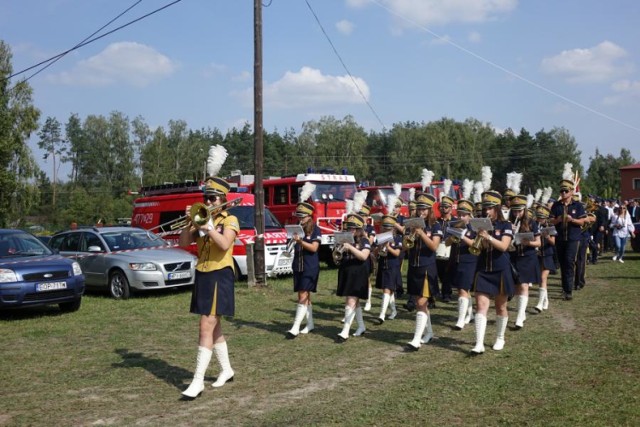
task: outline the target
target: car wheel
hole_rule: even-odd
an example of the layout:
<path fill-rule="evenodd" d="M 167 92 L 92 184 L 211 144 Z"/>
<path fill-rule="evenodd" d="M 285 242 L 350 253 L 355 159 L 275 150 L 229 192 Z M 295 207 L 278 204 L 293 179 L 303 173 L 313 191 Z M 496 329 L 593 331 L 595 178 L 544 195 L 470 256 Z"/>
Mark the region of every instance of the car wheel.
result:
<path fill-rule="evenodd" d="M 79 298 L 75 300 L 70 302 L 60 303 L 58 304 L 61 311 L 66 313 L 78 311 L 81 305 L 81 298 Z"/>
<path fill-rule="evenodd" d="M 111 273 L 109 279 L 109 292 L 111 296 L 115 299 L 128 299 L 130 296 L 130 286 L 125 274 L 120 270 L 116 270 Z"/>

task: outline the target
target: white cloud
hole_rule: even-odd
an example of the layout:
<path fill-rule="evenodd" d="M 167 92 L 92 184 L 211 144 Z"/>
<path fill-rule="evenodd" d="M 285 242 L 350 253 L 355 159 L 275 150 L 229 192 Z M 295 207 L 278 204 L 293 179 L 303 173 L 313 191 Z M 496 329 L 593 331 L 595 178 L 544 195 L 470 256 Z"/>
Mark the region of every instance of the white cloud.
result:
<path fill-rule="evenodd" d="M 244 71 L 239 74 L 235 76 L 232 77 L 232 81 L 237 82 L 244 82 L 251 81 L 253 78 L 253 74 L 248 72 L 249 71 Z"/>
<path fill-rule="evenodd" d="M 570 83 L 586 83 L 605 82 L 630 72 L 633 68 L 631 64 L 627 63 L 621 63 L 620 60 L 628 56 L 627 52 L 621 47 L 609 41 L 605 41 L 591 48 L 583 49 L 579 48 L 571 50 L 566 50 L 557 55 L 543 59 L 541 65 L 542 71 L 548 74 L 562 76 Z"/>
<path fill-rule="evenodd" d="M 404 21 L 399 25 L 405 27 L 417 24 L 422 25 L 442 25 L 455 22 L 466 23 L 478 23 L 495 19 L 497 15 L 510 12 L 517 7 L 518 0 L 398 0 L 376 0 L 381 4 Z M 354 8 L 359 8 L 372 1 L 368 0 L 347 0 L 347 5 Z M 411 24 L 403 20 L 409 20 L 414 24 Z"/>
<path fill-rule="evenodd" d="M 469 42 L 474 43 L 479 43 L 482 41 L 482 37 L 480 33 L 475 31 L 473 31 L 469 33 L 468 38 Z"/>
<path fill-rule="evenodd" d="M 604 98 L 603 103 L 606 105 L 619 105 L 623 104 L 636 103 L 640 102 L 640 81 L 620 80 L 612 84 L 611 87 L 615 94 Z"/>
<path fill-rule="evenodd" d="M 265 84 L 263 91 L 264 104 L 272 108 L 279 108 L 283 109 L 333 106 L 347 104 L 361 104 L 366 103 L 359 91 L 361 91 L 365 98 L 369 99 L 370 91 L 368 85 L 363 79 L 356 77 L 352 78 L 357 84 L 357 89 L 349 75 L 339 76 L 323 75 L 321 71 L 308 67 L 303 67 L 297 72 L 288 71 L 280 80 L 270 84 Z M 240 93 L 233 93 L 247 105 L 252 102 L 252 87 Z"/>
<path fill-rule="evenodd" d="M 342 20 L 336 23 L 336 29 L 341 33 L 345 35 L 349 35 L 353 32 L 354 28 L 354 24 L 351 22 L 347 20 Z"/>
<path fill-rule="evenodd" d="M 143 87 L 170 75 L 178 68 L 177 64 L 151 47 L 134 42 L 119 42 L 111 44 L 98 54 L 85 60 L 79 61 L 72 70 L 48 76 L 49 80 L 56 83 L 78 86 L 104 86 L 118 84 L 126 84 L 137 87 Z"/>

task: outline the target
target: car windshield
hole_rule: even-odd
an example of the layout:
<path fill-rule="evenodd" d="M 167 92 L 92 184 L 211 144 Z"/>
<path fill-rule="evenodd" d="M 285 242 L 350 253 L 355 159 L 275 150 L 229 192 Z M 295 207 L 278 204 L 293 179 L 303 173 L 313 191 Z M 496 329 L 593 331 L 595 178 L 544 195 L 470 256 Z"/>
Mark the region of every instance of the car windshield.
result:
<path fill-rule="evenodd" d="M 12 233 L 0 234 L 0 258 L 25 257 L 47 255 L 51 255 L 52 251 L 38 239 L 32 235 L 27 233 L 18 232 Z"/>
<path fill-rule="evenodd" d="M 333 200 L 344 201 L 353 198 L 356 192 L 356 188 L 355 183 L 321 183 L 315 182 L 316 187 L 312 196 L 315 201 L 326 201 Z"/>
<path fill-rule="evenodd" d="M 255 211 L 254 206 L 236 206 L 229 209 L 229 213 L 237 217 L 240 224 L 240 229 L 255 229 Z M 265 209 L 264 221 L 265 225 L 265 229 L 279 229 L 283 228 L 282 226 L 269 209 Z"/>
<path fill-rule="evenodd" d="M 156 234 L 140 229 L 130 229 L 123 231 L 113 231 L 102 233 L 102 235 L 108 246 L 111 251 L 125 250 L 156 247 L 169 245 Z"/>

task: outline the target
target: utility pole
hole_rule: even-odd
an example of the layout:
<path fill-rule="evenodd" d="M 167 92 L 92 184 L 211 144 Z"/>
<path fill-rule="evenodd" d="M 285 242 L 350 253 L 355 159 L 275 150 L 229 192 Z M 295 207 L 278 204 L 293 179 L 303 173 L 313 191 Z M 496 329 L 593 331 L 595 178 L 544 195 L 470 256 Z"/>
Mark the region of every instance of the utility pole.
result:
<path fill-rule="evenodd" d="M 254 155 L 255 177 L 254 193 L 255 201 L 255 225 L 257 234 L 254 247 L 254 259 L 255 285 L 259 287 L 266 286 L 265 259 L 264 234 L 265 230 L 264 217 L 263 163 L 263 110 L 262 45 L 262 5 L 261 0 L 254 0 Z"/>

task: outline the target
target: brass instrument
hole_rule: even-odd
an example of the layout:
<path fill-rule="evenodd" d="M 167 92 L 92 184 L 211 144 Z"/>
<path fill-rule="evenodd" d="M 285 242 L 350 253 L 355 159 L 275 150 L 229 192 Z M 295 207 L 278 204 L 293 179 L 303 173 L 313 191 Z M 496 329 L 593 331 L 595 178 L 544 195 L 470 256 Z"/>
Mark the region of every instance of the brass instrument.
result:
<path fill-rule="evenodd" d="M 445 240 L 445 245 L 448 246 L 459 243 L 466 229 L 466 225 L 462 220 L 455 222 L 455 224 L 446 228 L 446 232 L 448 236 Z"/>
<path fill-rule="evenodd" d="M 295 246 L 297 242 L 292 237 L 288 242 L 285 250 L 282 254 L 282 256 L 289 258 L 293 257 L 294 253 Z"/>
<path fill-rule="evenodd" d="M 473 241 L 471 246 L 469 248 L 469 253 L 475 256 L 479 256 L 482 251 L 483 240 L 484 240 L 480 234 L 478 233 L 482 230 L 478 229 L 476 236 Z M 487 215 L 486 218 L 489 218 L 489 215 Z"/>
<path fill-rule="evenodd" d="M 412 232 L 403 236 L 403 240 L 402 242 L 403 248 L 410 249 L 414 248 L 415 246 L 416 232 L 414 231 Z"/>
<path fill-rule="evenodd" d="M 518 217 L 515 222 L 514 225 L 513 233 L 513 237 L 509 245 L 508 250 L 510 252 L 512 252 L 516 250 L 515 245 L 515 236 L 519 231 L 521 224 L 521 219 Z"/>
<path fill-rule="evenodd" d="M 346 251 L 344 244 L 335 244 L 332 253 L 332 257 L 335 264 L 338 265 L 340 264 L 344 256 L 344 252 Z"/>
<path fill-rule="evenodd" d="M 469 253 L 475 256 L 479 256 L 482 250 L 482 248 L 483 238 L 478 234 L 477 234 L 472 244 L 469 248 Z"/>
<path fill-rule="evenodd" d="M 402 244 L 404 249 L 411 249 L 415 247 L 416 235 L 416 230 L 419 228 L 425 228 L 425 223 L 424 218 L 418 217 L 414 217 L 406 220 L 405 223 L 405 229 L 411 230 L 406 234 L 404 234 Z"/>
<path fill-rule="evenodd" d="M 214 216 L 221 210 L 233 207 L 238 205 L 242 202 L 242 198 L 237 198 L 216 206 L 209 206 L 203 203 L 199 202 L 191 206 L 189 213 L 189 215 L 184 215 L 151 228 L 149 231 L 153 231 L 157 229 L 162 229 L 167 226 L 172 230 L 180 229 L 186 227 L 189 223 L 193 223 L 194 225 L 198 225 L 194 219 L 199 221 L 207 216 L 202 209 L 209 211 L 209 217 Z M 207 223 L 209 219 L 208 219 L 199 225 L 203 225 Z M 197 218 L 193 217 L 197 214 Z"/>

